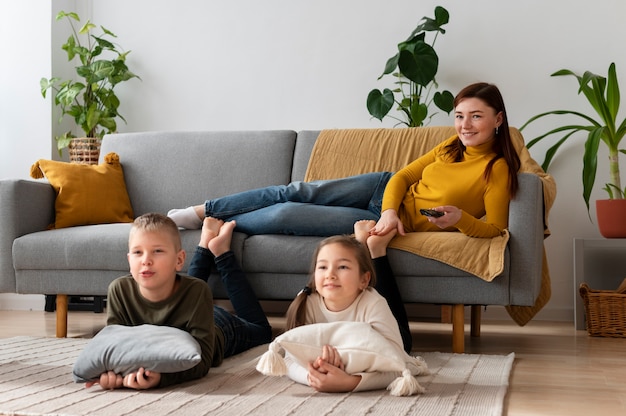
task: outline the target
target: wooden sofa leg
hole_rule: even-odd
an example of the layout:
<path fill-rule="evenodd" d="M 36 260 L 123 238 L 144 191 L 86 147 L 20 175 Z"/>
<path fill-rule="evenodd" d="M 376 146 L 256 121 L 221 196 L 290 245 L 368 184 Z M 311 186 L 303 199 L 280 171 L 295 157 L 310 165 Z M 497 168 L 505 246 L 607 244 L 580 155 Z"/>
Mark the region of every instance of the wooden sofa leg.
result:
<path fill-rule="evenodd" d="M 454 353 L 464 353 L 464 304 L 456 304 L 452 306 L 452 349 Z"/>
<path fill-rule="evenodd" d="M 481 327 L 481 305 L 471 305 L 471 337 L 480 337 Z"/>
<path fill-rule="evenodd" d="M 68 296 L 58 294 L 56 297 L 56 337 L 61 338 L 67 337 L 67 329 L 68 307 Z"/>

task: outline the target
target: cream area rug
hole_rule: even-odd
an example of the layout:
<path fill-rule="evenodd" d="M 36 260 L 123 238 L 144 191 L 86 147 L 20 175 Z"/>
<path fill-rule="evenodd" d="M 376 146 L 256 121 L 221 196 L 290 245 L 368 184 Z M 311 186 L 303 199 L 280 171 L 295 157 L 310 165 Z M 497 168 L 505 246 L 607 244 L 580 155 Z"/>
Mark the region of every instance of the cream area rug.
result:
<path fill-rule="evenodd" d="M 74 383 L 71 374 L 73 362 L 89 339 L 20 337 L 0 339 L 0 415 L 151 415 L 179 415 L 184 416 L 207 415 L 312 415 L 438 415 L 473 416 L 502 415 L 503 404 L 515 355 L 482 355 L 437 353 L 419 353 L 427 362 L 432 375 L 417 377 L 427 393 L 408 397 L 394 397 L 385 390 L 342 394 L 319 393 L 307 386 L 297 384 L 285 377 L 265 377 L 255 370 L 256 361 L 268 348 L 264 345 L 226 360 L 220 368 L 212 368 L 206 378 L 167 388 L 148 391 L 120 390 L 104 391 L 97 386 L 87 389 L 81 384 Z"/>

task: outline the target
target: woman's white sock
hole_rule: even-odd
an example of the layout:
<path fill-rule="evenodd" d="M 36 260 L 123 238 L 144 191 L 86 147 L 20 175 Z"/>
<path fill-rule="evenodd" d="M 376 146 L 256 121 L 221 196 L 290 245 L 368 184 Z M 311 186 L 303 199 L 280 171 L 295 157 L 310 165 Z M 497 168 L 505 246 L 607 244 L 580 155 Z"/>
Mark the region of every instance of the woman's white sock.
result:
<path fill-rule="evenodd" d="M 201 229 L 203 222 L 197 215 L 193 206 L 188 207 L 183 209 L 173 209 L 168 212 L 167 216 L 171 218 L 176 224 L 179 227 L 187 229 Z"/>

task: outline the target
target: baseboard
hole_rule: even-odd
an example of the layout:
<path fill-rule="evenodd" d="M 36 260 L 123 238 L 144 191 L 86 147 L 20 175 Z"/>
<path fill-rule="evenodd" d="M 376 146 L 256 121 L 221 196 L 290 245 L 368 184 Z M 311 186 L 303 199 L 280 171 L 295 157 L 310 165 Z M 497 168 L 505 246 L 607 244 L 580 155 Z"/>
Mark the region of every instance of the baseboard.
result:
<path fill-rule="evenodd" d="M 45 295 L 31 295 L 7 293 L 2 293 L 0 296 L 0 310 L 24 310 L 43 311 L 45 304 Z"/>
<path fill-rule="evenodd" d="M 45 295 L 33 295 L 11 294 L 0 294 L 0 310 L 44 310 L 45 302 Z M 418 321 L 423 320 L 436 320 L 440 319 L 440 305 L 416 304 L 409 304 L 405 306 L 410 319 Z M 573 309 L 562 309 L 546 308 L 540 311 L 534 319 L 540 321 L 573 322 L 573 318 L 574 314 Z M 481 315 L 483 320 L 511 320 L 505 308 L 501 306 L 489 306 L 485 309 L 482 309 Z M 262 301 L 262 308 L 270 315 L 281 315 L 285 313 L 290 301 Z M 232 309 L 230 302 L 223 300 L 216 300 L 216 304 L 228 309 Z M 466 319 L 469 320 L 469 306 L 466 312 Z"/>

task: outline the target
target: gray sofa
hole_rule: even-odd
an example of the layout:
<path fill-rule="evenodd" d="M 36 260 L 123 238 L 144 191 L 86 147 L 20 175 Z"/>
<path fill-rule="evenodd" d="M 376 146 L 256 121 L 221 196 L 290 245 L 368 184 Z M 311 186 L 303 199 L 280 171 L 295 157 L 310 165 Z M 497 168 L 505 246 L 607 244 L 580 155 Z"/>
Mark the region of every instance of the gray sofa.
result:
<path fill-rule="evenodd" d="M 205 199 L 272 184 L 282 184 L 304 178 L 310 154 L 319 131 L 216 131 L 212 132 L 150 132 L 107 135 L 102 143 L 101 158 L 109 152 L 117 152 L 123 166 L 128 193 L 136 216 L 148 212 L 166 213 L 171 208 L 197 204 Z M 55 193 L 45 180 L 1 180 L 0 186 L 0 293 L 58 294 L 57 336 L 66 336 L 67 314 L 67 295 L 106 295 L 108 285 L 114 279 L 129 272 L 126 258 L 129 223 L 82 226 L 46 231 L 47 225 L 53 222 Z M 405 302 L 453 305 L 453 351 L 462 352 L 464 348 L 463 305 L 533 305 L 541 288 L 541 264 L 543 241 L 543 198 L 541 181 L 533 175 L 520 173 L 520 193 L 510 206 L 510 240 L 507 248 L 504 272 L 490 283 L 442 263 L 398 250 L 390 250 L 389 256 Z M 320 238 L 282 235 L 245 235 L 236 232 L 233 247 L 260 300 L 290 300 L 306 283 L 313 250 Z M 181 233 L 185 250 L 192 253 L 199 238 L 199 230 L 185 230 Z M 215 275 L 210 280 L 216 298 L 225 298 L 225 293 Z M 477 314 L 471 322 L 478 325 L 481 319 Z M 472 313 L 479 312 L 479 307 L 473 307 Z"/>

